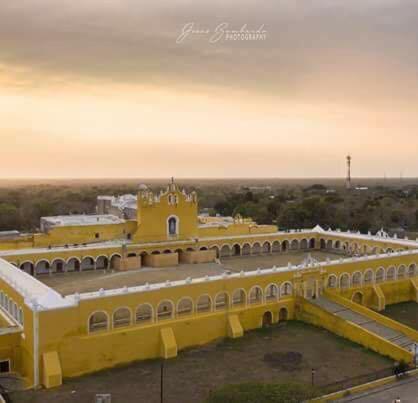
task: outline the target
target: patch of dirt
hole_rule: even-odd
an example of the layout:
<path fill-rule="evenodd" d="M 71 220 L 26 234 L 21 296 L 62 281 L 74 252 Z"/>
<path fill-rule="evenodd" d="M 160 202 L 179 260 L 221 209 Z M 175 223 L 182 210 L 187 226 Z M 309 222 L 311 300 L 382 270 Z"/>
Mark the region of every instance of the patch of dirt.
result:
<path fill-rule="evenodd" d="M 297 352 L 291 352 L 276 352 L 266 353 L 264 356 L 264 361 L 268 363 L 271 367 L 280 369 L 286 371 L 295 371 L 300 369 L 302 362 L 303 357 L 301 353 Z"/>

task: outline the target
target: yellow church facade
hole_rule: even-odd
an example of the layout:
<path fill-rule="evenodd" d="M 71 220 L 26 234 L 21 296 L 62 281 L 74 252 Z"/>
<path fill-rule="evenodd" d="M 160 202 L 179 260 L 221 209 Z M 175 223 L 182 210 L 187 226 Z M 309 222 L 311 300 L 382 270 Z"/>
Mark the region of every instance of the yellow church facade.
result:
<path fill-rule="evenodd" d="M 320 226 L 309 230 L 280 231 L 274 226 L 261 226 L 247 219 L 215 220 L 198 218 L 197 194 L 181 191 L 172 182 L 165 191 L 156 194 L 145 188 L 137 194 L 137 218 L 132 220 L 103 215 L 88 217 L 45 217 L 43 232 L 0 241 L 0 361 L 9 362 L 9 369 L 21 375 L 30 387 L 61 385 L 63 378 L 81 375 L 137 360 L 174 357 L 183 349 L 226 337 L 241 337 L 245 331 L 284 320 L 299 319 L 321 326 L 394 359 L 410 362 L 414 359 L 413 343 L 418 341 L 418 332 L 379 314 L 386 304 L 408 301 L 418 301 L 418 242 L 389 236 L 382 232 L 375 235 L 323 230 Z M 188 264 L 211 262 L 231 256 L 267 255 L 283 254 L 299 250 L 330 250 L 340 252 L 340 257 L 322 262 L 309 259 L 300 264 L 207 276 L 66 295 L 61 294 L 41 281 L 43 276 L 64 276 L 66 272 L 108 269 L 115 270 L 135 270 L 141 267 L 172 267 L 180 262 Z M 336 306 L 342 306 L 354 315 L 369 318 L 386 332 L 365 328 L 355 321 L 342 318 L 331 311 Z M 403 339 L 402 343 L 385 335 L 389 330 Z"/>

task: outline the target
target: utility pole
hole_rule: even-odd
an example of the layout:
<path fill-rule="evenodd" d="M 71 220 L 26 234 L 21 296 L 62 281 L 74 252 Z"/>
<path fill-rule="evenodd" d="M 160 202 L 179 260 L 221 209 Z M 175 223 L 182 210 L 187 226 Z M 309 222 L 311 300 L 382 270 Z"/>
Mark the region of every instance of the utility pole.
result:
<path fill-rule="evenodd" d="M 351 189 L 351 157 L 349 154 L 346 158 L 347 164 L 347 168 L 346 185 L 346 189 L 349 190 Z"/>

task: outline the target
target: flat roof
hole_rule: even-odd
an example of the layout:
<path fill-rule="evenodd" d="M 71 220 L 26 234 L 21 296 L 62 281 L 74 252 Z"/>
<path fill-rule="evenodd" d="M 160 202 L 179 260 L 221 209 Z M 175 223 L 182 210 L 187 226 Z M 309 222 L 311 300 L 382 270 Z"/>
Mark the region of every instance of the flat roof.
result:
<path fill-rule="evenodd" d="M 125 220 L 114 215 L 111 215 L 67 215 L 57 216 L 41 217 L 41 221 L 49 224 L 53 226 L 73 226 L 107 224 L 117 224 L 124 223 Z"/>

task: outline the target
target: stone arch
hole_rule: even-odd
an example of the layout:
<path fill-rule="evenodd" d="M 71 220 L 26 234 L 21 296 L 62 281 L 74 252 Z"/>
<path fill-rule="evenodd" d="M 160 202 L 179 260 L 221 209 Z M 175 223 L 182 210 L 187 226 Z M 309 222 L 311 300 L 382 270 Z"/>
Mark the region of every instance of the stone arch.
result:
<path fill-rule="evenodd" d="M 411 278 L 415 276 L 416 274 L 416 264 L 412 263 L 414 264 L 410 264 L 408 268 L 407 275 L 407 276 Z"/>
<path fill-rule="evenodd" d="M 390 266 L 387 270 L 386 275 L 386 280 L 388 281 L 392 281 L 396 279 L 396 270 L 394 266 Z"/>
<path fill-rule="evenodd" d="M 227 308 L 229 305 L 229 296 L 227 292 L 222 292 L 218 294 L 217 294 L 215 298 L 215 310 L 221 310 Z"/>
<path fill-rule="evenodd" d="M 281 249 L 284 253 L 285 252 L 289 250 L 289 242 L 288 240 L 284 240 L 282 243 Z"/>
<path fill-rule="evenodd" d="M 52 273 L 63 273 L 65 270 L 65 260 L 62 258 L 55 258 L 51 263 L 51 267 L 50 269 Z"/>
<path fill-rule="evenodd" d="M 208 294 L 204 294 L 199 297 L 196 304 L 196 311 L 197 313 L 210 312 L 212 309 L 212 302 L 211 298 Z"/>
<path fill-rule="evenodd" d="M 99 269 L 103 269 L 103 270 L 108 268 L 108 260 L 107 256 L 105 256 L 101 255 L 103 256 L 98 256 L 96 260 L 96 268 Z"/>
<path fill-rule="evenodd" d="M 88 332 L 91 333 L 101 331 L 108 330 L 109 324 L 109 318 L 107 312 L 103 311 L 96 311 L 91 314 L 88 320 Z"/>
<path fill-rule="evenodd" d="M 265 311 L 262 318 L 262 326 L 263 328 L 271 326 L 273 322 L 272 313 L 269 311 Z"/>
<path fill-rule="evenodd" d="M 250 290 L 248 296 L 248 303 L 251 304 L 259 304 L 263 302 L 263 292 L 261 287 L 257 285 L 254 285 Z"/>
<path fill-rule="evenodd" d="M 163 300 L 158 304 L 157 311 L 157 319 L 158 321 L 171 319 L 173 318 L 174 310 L 174 305 L 172 301 L 168 300 Z"/>
<path fill-rule="evenodd" d="M 189 297 L 183 297 L 178 301 L 176 310 L 177 316 L 182 316 L 189 315 L 193 313 L 193 300 Z"/>
<path fill-rule="evenodd" d="M 232 306 L 234 306 L 245 305 L 246 301 L 246 293 L 244 289 L 237 289 L 233 292 L 232 297 Z"/>
<path fill-rule="evenodd" d="M 50 273 L 50 263 L 48 260 L 44 259 L 37 261 L 35 267 L 35 271 L 36 275 L 42 274 L 46 274 Z"/>
<path fill-rule="evenodd" d="M 282 307 L 279 311 L 279 322 L 287 321 L 288 319 L 288 310 L 284 307 Z"/>
<path fill-rule="evenodd" d="M 316 243 L 315 238 L 311 238 L 309 241 L 309 249 L 315 249 L 316 245 Z"/>
<path fill-rule="evenodd" d="M 293 288 L 292 283 L 291 283 L 287 281 L 282 284 L 280 288 L 280 296 L 291 296 L 293 292 Z"/>
<path fill-rule="evenodd" d="M 137 307 L 135 315 L 135 323 L 137 324 L 141 324 L 152 323 L 153 321 L 153 308 L 150 304 L 146 303 L 145 304 L 141 304 Z"/>
<path fill-rule="evenodd" d="M 158 250 L 155 250 L 151 252 L 151 255 L 157 255 L 162 253 Z"/>
<path fill-rule="evenodd" d="M 112 318 L 112 324 L 113 328 L 117 328 L 126 327 L 130 325 L 131 323 L 131 310 L 127 307 L 120 307 L 114 311 Z"/>
<path fill-rule="evenodd" d="M 242 248 L 242 255 L 246 256 L 251 255 L 251 248 L 250 244 L 246 243 L 245 243 Z"/>
<path fill-rule="evenodd" d="M 270 242 L 266 241 L 265 241 L 262 246 L 262 252 L 263 254 L 267 254 L 271 253 L 271 246 Z"/>
<path fill-rule="evenodd" d="M 25 272 L 33 276 L 34 274 L 34 266 L 33 262 L 29 261 L 26 261 L 20 264 L 20 269 Z"/>
<path fill-rule="evenodd" d="M 280 242 L 276 240 L 272 244 L 272 249 L 273 253 L 281 252 L 280 251 Z"/>
<path fill-rule="evenodd" d="M 110 269 L 117 270 L 119 270 L 121 266 L 121 255 L 117 254 L 113 254 L 110 258 L 109 263 Z"/>
<path fill-rule="evenodd" d="M 163 254 L 169 254 L 173 253 L 172 250 L 168 249 L 165 249 L 163 252 Z"/>
<path fill-rule="evenodd" d="M 320 241 L 320 249 L 326 249 L 326 243 L 325 239 L 321 238 Z"/>
<path fill-rule="evenodd" d="M 340 248 L 341 250 L 341 244 L 340 240 L 336 240 L 334 245 L 335 249 L 339 250 Z"/>
<path fill-rule="evenodd" d="M 232 255 L 235 256 L 240 256 L 241 254 L 241 246 L 238 244 L 234 244 L 232 248 Z"/>
<path fill-rule="evenodd" d="M 336 288 L 337 286 L 337 276 L 335 274 L 331 274 L 328 276 L 327 283 L 327 287 L 330 288 Z"/>
<path fill-rule="evenodd" d="M 94 258 L 90 256 L 86 256 L 85 258 L 84 256 L 81 262 L 81 266 L 80 266 L 82 271 L 87 270 L 94 270 L 95 268 L 95 263 Z"/>
<path fill-rule="evenodd" d="M 346 289 L 350 287 L 350 276 L 348 273 L 344 273 L 340 275 L 339 285 L 341 289 Z"/>
<path fill-rule="evenodd" d="M 299 248 L 299 241 L 297 239 L 293 239 L 291 242 L 290 247 L 291 250 L 298 250 Z"/>
<path fill-rule="evenodd" d="M 279 296 L 279 292 L 278 288 L 276 284 L 271 283 L 271 284 L 268 285 L 265 290 L 265 298 L 266 302 L 272 302 L 277 300 Z"/>
<path fill-rule="evenodd" d="M 326 242 L 326 249 L 331 250 L 333 249 L 333 243 L 332 239 L 328 239 Z"/>
<path fill-rule="evenodd" d="M 70 271 L 70 272 L 74 271 L 78 271 L 80 270 L 81 262 L 78 257 L 72 257 L 68 259 L 66 263 L 66 271 Z"/>
<path fill-rule="evenodd" d="M 374 280 L 374 274 L 372 269 L 367 269 L 364 273 L 363 280 L 364 284 L 372 284 Z"/>
<path fill-rule="evenodd" d="M 261 254 L 261 246 L 259 242 L 255 242 L 252 246 L 252 253 L 253 255 L 257 255 Z"/>
<path fill-rule="evenodd" d="M 207 251 L 208 249 L 208 247 L 204 246 L 202 246 L 198 249 L 201 251 Z"/>
<path fill-rule="evenodd" d="M 306 239 L 302 239 L 300 242 L 300 249 L 304 250 L 308 249 L 308 240 Z"/>
<path fill-rule="evenodd" d="M 352 299 L 353 302 L 358 304 L 363 305 L 363 293 L 359 291 L 358 291 L 353 294 Z"/>
<path fill-rule="evenodd" d="M 227 257 L 231 256 L 231 249 L 229 245 L 225 244 L 226 245 L 223 245 L 220 251 L 220 257 Z"/>
<path fill-rule="evenodd" d="M 359 271 L 357 271 L 353 273 L 352 278 L 352 284 L 354 287 L 359 286 L 361 286 L 362 280 L 362 273 Z"/>
<path fill-rule="evenodd" d="M 406 275 L 406 269 L 405 265 L 400 265 L 397 270 L 397 277 L 398 281 L 400 279 L 404 279 Z"/>
<path fill-rule="evenodd" d="M 385 279 L 385 269 L 382 267 L 381 267 L 376 270 L 375 279 L 376 283 L 379 283 L 384 281 Z"/>

